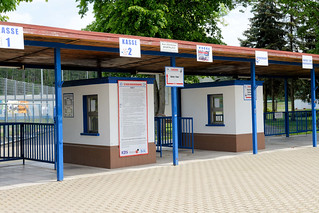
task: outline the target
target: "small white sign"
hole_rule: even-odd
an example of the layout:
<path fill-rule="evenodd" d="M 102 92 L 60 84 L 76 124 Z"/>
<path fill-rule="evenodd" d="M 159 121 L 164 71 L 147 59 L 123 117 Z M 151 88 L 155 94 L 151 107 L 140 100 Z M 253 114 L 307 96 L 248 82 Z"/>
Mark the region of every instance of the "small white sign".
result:
<path fill-rule="evenodd" d="M 123 38 L 119 38 L 120 56 L 126 57 L 130 57 L 141 58 L 141 54 L 140 41 L 139 39 Z"/>
<path fill-rule="evenodd" d="M 213 62 L 213 60 L 212 47 L 210 46 L 205 46 L 197 45 L 197 61 L 204 62 Z"/>
<path fill-rule="evenodd" d="M 243 89 L 244 100 L 251 100 L 251 85 L 245 85 L 244 84 Z"/>
<path fill-rule="evenodd" d="M 165 75 L 166 87 L 184 87 L 184 68 L 182 67 L 165 67 Z"/>
<path fill-rule="evenodd" d="M 313 61 L 312 56 L 302 55 L 302 68 L 305 69 L 313 69 Z"/>
<path fill-rule="evenodd" d="M 268 52 L 266 51 L 255 51 L 255 57 L 256 65 L 261 66 L 268 66 Z"/>
<path fill-rule="evenodd" d="M 0 25 L 0 48 L 17 49 L 24 49 L 24 42 L 23 29 L 22 27 L 8 26 L 4 25 Z"/>
<path fill-rule="evenodd" d="M 281 112 L 276 112 L 275 115 L 275 119 L 282 119 L 283 117 L 283 113 Z"/>
<path fill-rule="evenodd" d="M 160 42 L 160 50 L 161 52 L 165 52 L 178 53 L 178 43 L 168 42 Z"/>

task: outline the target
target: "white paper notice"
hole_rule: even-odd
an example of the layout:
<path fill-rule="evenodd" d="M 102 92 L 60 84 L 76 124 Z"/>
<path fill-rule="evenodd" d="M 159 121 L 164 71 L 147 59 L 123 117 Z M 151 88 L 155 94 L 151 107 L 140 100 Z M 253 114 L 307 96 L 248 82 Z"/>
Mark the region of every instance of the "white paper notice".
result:
<path fill-rule="evenodd" d="M 302 57 L 302 68 L 305 69 L 313 69 L 313 61 L 312 56 L 308 56 L 304 55 Z"/>
<path fill-rule="evenodd" d="M 141 57 L 140 40 L 138 39 L 123 38 L 119 38 L 120 56 L 127 57 L 134 57 L 139 58 Z"/>
<path fill-rule="evenodd" d="M 178 53 L 178 43 L 168 42 L 160 42 L 160 51 L 163 52 L 167 52 Z"/>
<path fill-rule="evenodd" d="M 135 155 L 148 154 L 148 134 L 147 109 L 148 111 L 147 102 L 147 81 L 118 81 L 118 87 L 119 109 L 119 135 L 120 157 L 131 156 Z"/>
<path fill-rule="evenodd" d="M 251 100 L 251 85 L 244 85 L 243 88 L 243 92 L 244 100 Z"/>
<path fill-rule="evenodd" d="M 205 46 L 197 45 L 197 61 L 204 62 L 213 62 L 212 47 L 208 46 Z"/>
<path fill-rule="evenodd" d="M 0 25 L 0 48 L 17 49 L 24 49 L 24 40 L 23 29 L 22 27 L 8 26 L 4 25 Z"/>
<path fill-rule="evenodd" d="M 268 52 L 264 51 L 255 51 L 255 57 L 256 65 L 263 66 L 268 66 Z"/>
<path fill-rule="evenodd" d="M 166 87 L 184 87 L 184 68 L 182 67 L 165 67 L 165 75 Z"/>

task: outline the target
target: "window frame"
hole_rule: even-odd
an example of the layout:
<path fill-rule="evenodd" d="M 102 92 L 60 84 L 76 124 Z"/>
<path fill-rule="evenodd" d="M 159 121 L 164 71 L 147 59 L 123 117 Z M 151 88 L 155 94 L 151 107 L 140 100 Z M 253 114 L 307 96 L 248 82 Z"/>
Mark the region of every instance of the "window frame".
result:
<path fill-rule="evenodd" d="M 83 133 L 80 134 L 82 135 L 95 136 L 99 136 L 98 111 L 99 106 L 98 101 L 98 96 L 97 94 L 94 94 L 90 95 L 83 95 Z M 89 128 L 89 117 L 91 116 L 96 116 L 97 118 L 97 130 L 95 131 L 90 131 Z M 94 98 L 96 99 L 96 109 L 94 112 L 90 112 L 89 109 L 90 108 L 89 103 L 90 105 L 89 101 Z"/>
<path fill-rule="evenodd" d="M 206 126 L 225 126 L 224 111 L 224 107 L 223 94 L 221 93 L 217 93 L 219 94 L 208 94 L 207 97 L 207 102 L 208 120 L 208 124 L 207 122 Z M 217 122 L 212 120 L 212 115 L 217 111 L 222 111 L 222 120 L 221 122 Z M 214 106 L 214 98 L 217 97 L 221 97 L 222 99 L 222 107 L 216 108 Z"/>

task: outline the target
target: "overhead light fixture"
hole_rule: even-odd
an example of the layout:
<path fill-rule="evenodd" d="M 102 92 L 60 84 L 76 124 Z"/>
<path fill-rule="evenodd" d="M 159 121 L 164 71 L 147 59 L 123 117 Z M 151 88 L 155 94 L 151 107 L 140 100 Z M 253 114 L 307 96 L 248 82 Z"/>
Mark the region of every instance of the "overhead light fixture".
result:
<path fill-rule="evenodd" d="M 147 75 L 164 75 L 164 73 L 162 72 L 150 72 L 136 71 L 136 74 Z"/>
<path fill-rule="evenodd" d="M 305 78 L 299 77 L 300 80 L 306 80 L 310 81 L 312 79 L 310 78 Z"/>
<path fill-rule="evenodd" d="M 24 69 L 25 68 L 24 65 L 18 66 L 16 66 L 12 65 L 14 66 L 8 65 L 0 65 L 0 68 L 8 68 L 13 69 L 11 68 L 20 69 Z"/>
<path fill-rule="evenodd" d="M 238 76 L 238 78 L 250 79 L 252 77 L 250 76 Z"/>

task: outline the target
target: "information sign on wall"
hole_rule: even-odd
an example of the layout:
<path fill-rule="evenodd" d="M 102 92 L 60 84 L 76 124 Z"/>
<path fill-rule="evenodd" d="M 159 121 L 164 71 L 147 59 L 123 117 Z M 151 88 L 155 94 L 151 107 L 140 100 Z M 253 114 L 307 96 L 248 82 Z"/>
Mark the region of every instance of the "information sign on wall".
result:
<path fill-rule="evenodd" d="M 66 118 L 73 118 L 74 116 L 74 94 L 72 93 L 64 93 L 63 96 L 63 117 Z"/>
<path fill-rule="evenodd" d="M 268 52 L 266 51 L 255 51 L 255 57 L 256 65 L 263 66 L 268 66 Z"/>
<path fill-rule="evenodd" d="M 165 52 L 178 53 L 178 43 L 168 42 L 160 42 L 160 50 L 161 52 Z"/>
<path fill-rule="evenodd" d="M 312 56 L 310 56 L 302 55 L 302 68 L 305 69 L 313 69 L 313 61 Z"/>
<path fill-rule="evenodd" d="M 119 115 L 119 143 L 120 157 L 148 154 L 148 117 L 147 94 L 147 81 L 126 81 L 118 80 L 118 93 Z"/>
<path fill-rule="evenodd" d="M 165 77 L 166 87 L 184 87 L 184 68 L 182 67 L 165 67 Z"/>
<path fill-rule="evenodd" d="M 141 56 L 140 41 L 139 39 L 123 38 L 119 38 L 120 56 L 127 57 L 131 57 L 140 58 Z"/>
<path fill-rule="evenodd" d="M 251 85 L 243 85 L 243 90 L 244 100 L 251 100 Z"/>
<path fill-rule="evenodd" d="M 213 62 L 212 47 L 208 46 L 205 46 L 197 45 L 197 61 L 204 62 Z"/>
<path fill-rule="evenodd" d="M 8 26 L 4 25 L 0 25 L 0 48 L 19 49 L 24 49 L 24 42 L 23 29 L 22 27 Z"/>

